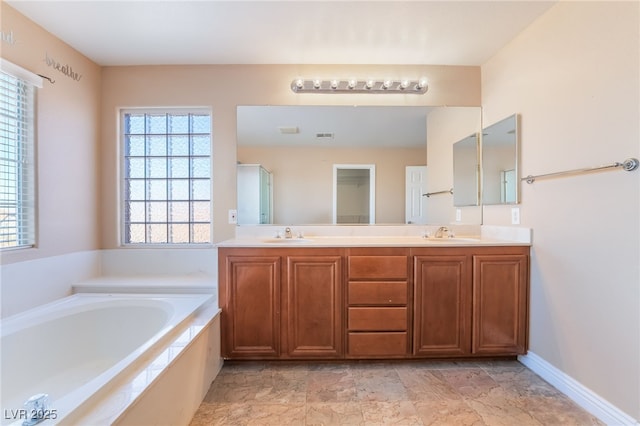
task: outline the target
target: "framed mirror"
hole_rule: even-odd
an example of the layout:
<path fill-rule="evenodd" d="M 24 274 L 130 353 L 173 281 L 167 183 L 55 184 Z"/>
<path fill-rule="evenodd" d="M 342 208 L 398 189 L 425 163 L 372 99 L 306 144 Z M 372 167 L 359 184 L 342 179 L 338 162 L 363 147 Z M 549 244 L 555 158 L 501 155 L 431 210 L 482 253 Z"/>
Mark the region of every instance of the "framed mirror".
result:
<path fill-rule="evenodd" d="M 479 160 L 479 138 L 477 132 L 453 144 L 453 203 L 455 207 L 472 206 L 477 206 L 479 203 L 479 173 L 480 169 Z"/>
<path fill-rule="evenodd" d="M 334 223 L 333 200 L 333 166 L 337 164 L 358 165 L 375 165 L 375 186 L 369 224 L 407 224 L 407 193 L 417 193 L 418 197 L 411 206 L 421 206 L 427 211 L 425 224 L 451 223 L 455 215 L 451 194 L 427 199 L 417 191 L 407 191 L 407 171 L 416 166 L 429 169 L 422 193 L 442 188 L 452 188 L 451 145 L 463 135 L 481 131 L 481 107 L 381 106 L 245 106 L 237 106 L 237 159 L 239 164 L 259 164 L 271 173 L 273 203 L 271 213 L 272 223 L 278 225 L 317 225 Z"/>
<path fill-rule="evenodd" d="M 520 182 L 518 168 L 519 144 L 518 115 L 514 114 L 496 123 L 486 127 L 482 130 L 482 203 L 486 205 L 509 204 L 519 204 L 519 190 Z"/>

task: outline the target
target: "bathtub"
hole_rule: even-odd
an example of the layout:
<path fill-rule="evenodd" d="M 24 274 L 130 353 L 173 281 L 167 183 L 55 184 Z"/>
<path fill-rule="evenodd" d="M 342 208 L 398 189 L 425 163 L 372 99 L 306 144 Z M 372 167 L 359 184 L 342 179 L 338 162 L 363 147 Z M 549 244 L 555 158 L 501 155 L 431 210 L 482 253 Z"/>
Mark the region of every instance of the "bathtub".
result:
<path fill-rule="evenodd" d="M 168 423 L 179 424 L 188 422 L 207 389 L 222 364 L 215 352 L 219 333 L 214 327 L 219 311 L 213 294 L 142 294 L 89 293 L 73 295 L 5 319 L 1 323 L 1 390 L 2 424 L 21 424 L 27 414 L 22 404 L 31 396 L 42 393 L 49 394 L 49 405 L 42 413 L 49 419 L 39 424 L 134 424 L 141 419 L 153 419 L 147 407 L 165 399 L 167 391 L 171 390 L 175 404 L 172 409 L 173 414 L 162 414 L 162 410 L 152 410 L 159 416 L 179 415 L 177 419 L 164 418 Z M 177 384 L 175 371 L 181 363 L 190 365 L 189 370 L 178 375 L 203 382 Z M 184 402 L 176 400 L 180 394 L 189 395 L 193 401 Z M 163 390 L 162 380 L 168 380 L 167 389 Z M 187 387 L 184 391 L 175 386 Z M 157 400 L 144 401 L 150 397 Z"/>

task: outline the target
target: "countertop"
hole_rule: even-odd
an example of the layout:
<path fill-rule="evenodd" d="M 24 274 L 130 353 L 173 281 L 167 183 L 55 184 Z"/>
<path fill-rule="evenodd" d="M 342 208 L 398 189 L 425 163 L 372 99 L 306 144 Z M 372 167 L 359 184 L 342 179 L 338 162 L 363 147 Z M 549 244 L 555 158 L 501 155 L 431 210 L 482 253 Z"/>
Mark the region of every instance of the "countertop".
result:
<path fill-rule="evenodd" d="M 306 236 L 302 238 L 280 238 L 255 236 L 230 239 L 217 244 L 218 247 L 245 247 L 276 248 L 347 247 L 457 247 L 480 246 L 530 246 L 531 242 L 490 238 L 475 236 L 457 236 L 453 238 L 427 238 L 416 236 Z"/>

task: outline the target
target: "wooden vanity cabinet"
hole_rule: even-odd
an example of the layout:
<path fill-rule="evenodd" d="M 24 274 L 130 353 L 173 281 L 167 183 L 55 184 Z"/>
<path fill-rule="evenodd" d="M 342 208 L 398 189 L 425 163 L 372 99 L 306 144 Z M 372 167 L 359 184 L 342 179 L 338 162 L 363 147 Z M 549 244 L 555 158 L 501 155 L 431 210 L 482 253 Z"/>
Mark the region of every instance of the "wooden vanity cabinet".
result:
<path fill-rule="evenodd" d="M 340 253 L 316 251 L 287 253 L 283 255 L 287 271 L 283 274 L 282 288 L 283 300 L 283 336 L 284 342 L 283 357 L 297 358 L 332 359 L 339 358 L 343 356 L 342 291 L 342 258 Z"/>
<path fill-rule="evenodd" d="M 529 247 L 510 247 L 500 250 L 487 250 L 473 256 L 473 315 L 472 322 L 473 326 L 472 353 L 476 355 L 512 355 L 525 354 L 528 348 L 529 268 Z"/>
<path fill-rule="evenodd" d="M 484 246 L 482 247 L 416 248 L 411 251 L 414 261 L 414 280 L 415 296 L 413 353 L 417 357 L 446 357 L 453 356 L 466 357 L 525 355 L 528 345 L 529 246 Z"/>
<path fill-rule="evenodd" d="M 219 248 L 219 302 L 222 312 L 222 357 L 230 359 L 309 358 L 318 359 L 343 357 L 343 323 L 342 319 L 343 275 L 341 250 L 337 249 L 226 248 Z"/>
<path fill-rule="evenodd" d="M 404 248 L 351 248 L 347 254 L 347 308 L 346 312 L 347 322 L 347 358 L 407 358 L 411 353 L 411 305 L 412 295 L 409 250 Z"/>
<path fill-rule="evenodd" d="M 496 246 L 444 247 L 404 248 L 389 247 L 315 248 L 237 248 L 219 247 L 219 301 L 222 312 L 222 356 L 229 359 L 367 359 L 513 356 L 526 353 L 528 345 L 529 273 L 529 246 Z"/>
<path fill-rule="evenodd" d="M 219 303 L 221 308 L 222 340 L 222 356 L 226 358 L 250 358 L 257 359 L 278 358 L 280 354 L 281 275 L 282 261 L 280 256 L 265 250 L 229 249 L 219 248 Z"/>
<path fill-rule="evenodd" d="M 414 291 L 415 297 L 413 345 L 413 354 L 418 357 L 427 357 L 468 356 L 471 352 L 471 306 L 472 265 L 471 256 L 464 250 L 439 249 L 414 250 Z"/>

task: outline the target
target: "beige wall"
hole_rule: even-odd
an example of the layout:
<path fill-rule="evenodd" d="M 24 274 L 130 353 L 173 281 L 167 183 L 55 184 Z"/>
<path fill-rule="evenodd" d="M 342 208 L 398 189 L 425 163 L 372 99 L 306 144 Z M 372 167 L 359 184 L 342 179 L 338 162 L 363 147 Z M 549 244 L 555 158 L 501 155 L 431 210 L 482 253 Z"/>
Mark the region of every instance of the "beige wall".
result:
<path fill-rule="evenodd" d="M 480 108 L 439 108 L 431 112 L 427 118 L 427 162 L 428 166 L 427 173 L 427 180 L 428 192 L 436 192 L 450 190 L 453 186 L 453 144 L 477 131 L 481 128 L 482 113 Z M 425 200 L 428 223 L 433 224 L 447 224 L 451 223 L 474 224 L 481 224 L 481 208 L 476 206 L 461 207 L 461 221 L 456 223 L 456 213 L 453 207 L 453 197 L 449 194 L 440 194 L 429 197 Z"/>
<path fill-rule="evenodd" d="M 38 247 L 33 249 L 4 251 L 1 258 L 3 264 L 99 248 L 98 175 L 99 165 L 97 156 L 99 123 L 101 68 L 2 2 L 0 6 L 1 16 L 1 31 L 8 36 L 3 38 L 0 51 L 2 57 L 30 71 L 50 77 L 55 80 L 55 85 L 44 80 L 44 87 L 37 90 L 37 161 Z M 46 57 L 70 68 L 81 77 L 76 81 L 55 69 L 47 63 Z"/>
<path fill-rule="evenodd" d="M 335 65 L 202 65 L 191 66 L 107 67 L 103 69 L 102 138 L 100 151 L 102 170 L 101 181 L 102 241 L 105 248 L 118 247 L 118 153 L 117 112 L 120 107 L 189 106 L 211 107 L 213 115 L 213 157 L 214 241 L 218 242 L 235 236 L 234 226 L 228 224 L 227 211 L 236 207 L 236 106 L 241 105 L 393 105 L 432 106 L 443 105 L 480 106 L 480 78 L 479 67 L 466 67 L 395 65 L 356 66 Z M 362 94 L 331 96 L 312 94 L 294 94 L 290 88 L 290 82 L 297 77 L 315 77 L 323 79 L 344 75 L 377 78 L 403 76 L 427 76 L 431 88 L 426 95 L 372 95 Z"/>
<path fill-rule="evenodd" d="M 333 164 L 374 164 L 376 168 L 376 223 L 405 223 L 405 167 L 411 165 L 426 165 L 426 143 L 424 149 L 413 148 L 377 148 L 358 149 L 338 148 L 246 147 L 238 150 L 238 162 L 261 164 L 273 174 L 274 187 L 273 191 L 274 201 L 274 224 L 325 224 L 332 223 L 333 189 Z"/>
<path fill-rule="evenodd" d="M 532 185 L 522 184 L 521 225 L 533 228 L 534 236 L 532 263 L 530 350 L 636 419 L 640 419 L 640 249 L 639 208 L 640 180 L 638 172 L 609 171 L 600 173 L 537 181 Z M 521 114 L 522 154 L 521 175 L 546 173 L 598 165 L 640 156 L 639 2 L 560 2 L 539 19 L 482 67 L 483 122 L 489 124 L 515 113 Z M 510 207 L 485 207 L 485 224 L 509 224 Z"/>

